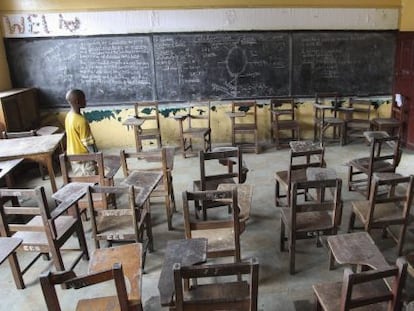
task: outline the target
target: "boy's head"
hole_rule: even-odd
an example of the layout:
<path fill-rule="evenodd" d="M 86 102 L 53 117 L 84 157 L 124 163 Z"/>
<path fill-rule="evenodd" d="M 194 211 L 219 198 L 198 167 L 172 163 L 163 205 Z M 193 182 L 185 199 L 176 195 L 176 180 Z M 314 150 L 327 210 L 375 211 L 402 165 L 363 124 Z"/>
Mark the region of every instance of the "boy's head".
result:
<path fill-rule="evenodd" d="M 78 89 L 70 89 L 66 94 L 66 98 L 67 102 L 71 105 L 71 107 L 75 109 L 78 108 L 78 109 L 87 107 L 86 106 L 86 100 L 85 95 L 83 91 Z"/>

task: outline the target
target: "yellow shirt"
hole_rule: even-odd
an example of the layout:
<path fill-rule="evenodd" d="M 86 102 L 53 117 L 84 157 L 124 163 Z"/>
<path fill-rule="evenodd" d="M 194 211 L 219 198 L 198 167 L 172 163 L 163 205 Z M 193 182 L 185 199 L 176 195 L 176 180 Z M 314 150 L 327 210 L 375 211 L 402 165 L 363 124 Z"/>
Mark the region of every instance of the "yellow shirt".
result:
<path fill-rule="evenodd" d="M 89 123 L 84 116 L 76 113 L 71 110 L 67 115 L 65 119 L 65 126 L 67 141 L 67 155 L 76 154 L 81 154 L 88 153 L 88 150 L 86 146 L 95 144 L 94 138 L 90 129 Z"/>

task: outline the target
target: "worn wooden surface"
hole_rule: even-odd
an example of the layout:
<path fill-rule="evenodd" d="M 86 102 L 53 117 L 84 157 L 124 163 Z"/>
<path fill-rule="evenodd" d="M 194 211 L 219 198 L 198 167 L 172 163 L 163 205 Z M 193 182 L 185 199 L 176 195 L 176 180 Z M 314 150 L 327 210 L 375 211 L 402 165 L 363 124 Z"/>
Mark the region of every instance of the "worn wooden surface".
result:
<path fill-rule="evenodd" d="M 0 264 L 4 262 L 8 257 L 10 255 L 19 247 L 22 242 L 22 239 L 18 238 L 8 237 L 0 237 Z"/>
<path fill-rule="evenodd" d="M 23 161 L 23 158 L 19 158 L 15 159 L 3 161 L 0 161 L 0 179 L 4 177 L 14 169 L 17 165 Z"/>
<path fill-rule="evenodd" d="M 383 138 L 389 137 L 389 134 L 387 132 L 383 131 L 365 131 L 364 133 L 363 131 L 363 136 L 366 138 L 369 143 L 371 143 L 374 139 Z"/>
<path fill-rule="evenodd" d="M 391 267 L 388 263 L 381 252 L 375 244 L 370 235 L 366 232 L 360 232 L 356 233 L 353 233 L 337 235 L 328 237 L 328 244 L 336 261 L 340 264 L 344 264 L 363 265 L 368 266 L 373 269 L 381 269 Z"/>
<path fill-rule="evenodd" d="M 306 174 L 307 180 L 324 180 L 335 179 L 337 178 L 337 174 L 335 170 L 333 169 L 327 168 L 311 167 L 306 169 Z"/>
<path fill-rule="evenodd" d="M 111 269 L 114 263 L 121 263 L 126 280 L 130 287 L 129 296 L 129 300 L 137 300 L 141 301 L 141 291 L 142 271 L 141 267 L 142 249 L 142 243 L 134 243 L 115 247 L 98 249 L 93 252 L 89 264 L 88 273 L 95 273 L 107 269 Z"/>
<path fill-rule="evenodd" d="M 320 142 L 306 141 L 301 140 L 303 141 L 293 141 L 289 142 L 289 145 L 292 151 L 295 152 L 301 152 L 314 151 L 322 149 Z"/>
<path fill-rule="evenodd" d="M 54 152 L 59 145 L 65 133 L 61 133 L 57 134 L 40 136 L 34 136 L 11 139 L 0 139 L 0 160 L 9 160 L 19 158 L 25 158 L 42 164 L 47 167 L 51 185 L 52 192 L 56 192 L 57 190 L 52 160 L 52 156 Z"/>
<path fill-rule="evenodd" d="M 169 306 L 173 305 L 174 285 L 173 267 L 175 263 L 179 263 L 183 266 L 187 266 L 205 262 L 207 255 L 207 239 L 203 238 L 197 239 L 173 240 L 168 241 L 165 253 L 164 261 L 158 284 L 158 288 L 160 293 L 161 306 Z"/>
<path fill-rule="evenodd" d="M 251 205 L 253 193 L 253 185 L 245 184 L 219 184 L 217 190 L 224 191 L 232 190 L 237 187 L 237 191 L 238 205 L 240 210 L 239 217 L 240 221 L 242 222 L 248 220 L 250 217 Z"/>
<path fill-rule="evenodd" d="M 56 200 L 60 202 L 67 201 L 72 201 L 74 197 L 78 197 L 80 192 L 81 192 L 86 195 L 87 187 L 92 185 L 93 187 L 94 183 L 80 182 L 72 182 L 70 183 L 65 185 L 56 192 L 50 196 L 55 200 Z"/>
<path fill-rule="evenodd" d="M 163 176 L 162 172 L 140 171 L 134 171 L 126 178 L 120 183 L 127 186 L 131 185 L 139 189 L 139 191 L 136 195 L 136 203 L 139 207 L 143 205 L 147 200 Z"/>

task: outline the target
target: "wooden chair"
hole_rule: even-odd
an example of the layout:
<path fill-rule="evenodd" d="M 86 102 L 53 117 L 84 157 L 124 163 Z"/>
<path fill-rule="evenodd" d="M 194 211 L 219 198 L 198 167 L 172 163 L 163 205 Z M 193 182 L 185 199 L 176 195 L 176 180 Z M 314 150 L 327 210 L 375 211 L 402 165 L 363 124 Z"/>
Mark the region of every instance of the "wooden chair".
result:
<path fill-rule="evenodd" d="M 351 138 L 364 138 L 363 132 L 370 130 L 371 126 L 370 115 L 371 117 L 371 109 L 372 105 L 370 100 L 356 99 L 350 98 L 348 108 L 351 110 L 346 114 L 345 125 L 345 142 L 346 144 L 350 143 Z"/>
<path fill-rule="evenodd" d="M 381 118 L 378 116 L 371 120 L 371 129 L 379 131 L 385 131 L 390 134 L 388 135 L 401 137 L 404 134 L 403 131 L 404 126 L 406 126 L 407 118 L 407 112 L 408 108 L 404 101 L 406 101 L 405 96 L 401 96 L 401 106 L 397 105 L 395 98 L 393 95 L 391 105 L 391 113 L 390 117 Z"/>
<path fill-rule="evenodd" d="M 182 266 L 178 263 L 174 265 L 174 278 L 176 298 L 174 310 L 179 311 L 226 310 L 257 311 L 258 291 L 258 281 L 259 265 L 257 259 L 253 258 L 250 262 L 246 262 L 225 264 L 219 264 L 195 266 Z M 183 284 L 187 284 L 190 279 L 218 278 L 221 277 L 220 281 L 214 280 L 207 283 L 199 284 L 192 286 L 185 290 Z M 241 275 L 247 275 L 249 280 L 233 280 L 231 276 L 240 278 Z"/>
<path fill-rule="evenodd" d="M 354 309 L 369 311 L 396 311 L 401 310 L 401 297 L 407 273 L 407 264 L 404 258 L 399 258 L 394 266 L 388 268 L 376 270 L 371 270 L 358 273 L 354 273 L 350 268 L 346 268 L 344 272 L 343 281 L 336 283 L 328 283 L 313 285 L 313 288 L 316 300 L 316 310 L 333 311 L 346 311 Z M 386 282 L 385 278 L 392 278 L 391 289 Z"/>
<path fill-rule="evenodd" d="M 352 159 L 347 163 L 348 169 L 348 191 L 357 191 L 367 198 L 369 198 L 370 192 L 370 188 L 373 172 L 395 172 L 401 158 L 402 152 L 400 148 L 399 138 L 395 136 L 393 137 L 388 137 L 374 138 L 371 143 L 370 151 L 370 155 L 367 157 Z"/>
<path fill-rule="evenodd" d="M 185 109 L 186 111 L 184 115 L 180 115 L 174 116 L 175 120 L 179 121 L 179 126 L 181 146 L 182 152 L 185 159 L 189 154 L 192 155 L 197 154 L 197 152 L 193 150 L 193 139 L 202 140 L 203 144 L 203 151 L 211 151 L 211 141 L 210 108 L 210 102 L 197 102 Z"/>
<path fill-rule="evenodd" d="M 324 167 L 325 165 L 324 157 L 325 149 L 322 145 L 313 145 L 311 148 L 297 151 L 290 150 L 290 157 L 288 170 L 278 171 L 275 174 L 275 206 L 286 206 L 290 201 L 290 196 L 292 183 L 300 181 L 307 181 L 306 173 L 306 169 L 312 167 Z M 283 188 L 286 194 L 281 194 L 280 189 Z M 284 198 L 286 198 L 286 202 L 282 202 Z"/>
<path fill-rule="evenodd" d="M 37 132 L 34 130 L 29 130 L 31 131 L 13 132 L 9 132 L 3 131 L 2 134 L 2 138 L 5 139 L 21 138 L 24 137 L 37 136 Z M 40 163 L 38 164 L 40 175 L 43 181 L 45 178 L 44 167 Z"/>
<path fill-rule="evenodd" d="M 202 191 L 192 192 L 184 191 L 182 195 L 183 201 L 183 207 L 185 234 L 187 239 L 196 238 L 207 238 L 208 242 L 207 257 L 212 258 L 234 256 L 234 262 L 240 262 L 241 257 L 240 252 L 240 236 L 239 209 L 237 201 L 237 191 L 234 189 L 230 191 Z M 209 220 L 199 220 L 195 219 L 195 215 L 190 215 L 190 202 L 194 203 L 205 200 L 214 201 L 221 201 L 222 204 L 230 204 L 233 212 L 229 215 L 224 216 L 220 215 L 215 219 Z"/>
<path fill-rule="evenodd" d="M 151 194 L 152 198 L 160 197 L 164 198 L 166 210 L 168 229 L 173 230 L 172 221 L 173 212 L 176 210 L 174 193 L 172 172 L 174 164 L 174 155 L 175 151 L 173 147 L 163 147 L 163 149 L 140 152 L 128 152 L 124 150 L 120 151 L 121 164 L 123 171 L 124 177 L 127 177 L 132 171 L 143 171 L 147 170 L 154 171 L 154 170 L 163 172 L 163 178 Z"/>
<path fill-rule="evenodd" d="M 339 93 L 316 93 L 315 97 L 314 110 L 314 141 L 318 140 L 322 143 L 326 142 L 325 135 L 326 131 L 330 128 L 332 128 L 332 140 L 339 140 L 340 144 L 343 145 L 344 141 L 345 125 L 345 121 L 339 117 L 340 104 L 339 99 Z"/>
<path fill-rule="evenodd" d="M 151 221 L 148 205 L 136 206 L 136 191 L 133 186 L 126 187 L 114 186 L 108 187 L 94 186 L 88 187 L 87 196 L 91 218 L 92 237 L 95 242 L 95 247 L 99 250 L 101 241 L 106 241 L 111 247 L 113 243 L 126 242 L 138 242 L 143 243 L 143 265 L 145 262 L 146 249 L 153 250 L 153 241 Z M 108 209 L 96 208 L 96 202 L 93 198 L 95 194 L 106 195 L 104 196 L 112 195 L 120 200 L 116 205 L 117 209 L 106 208 Z M 121 201 L 126 203 L 121 205 Z M 146 233 L 146 239 L 143 238 Z"/>
<path fill-rule="evenodd" d="M 88 273 L 87 275 L 80 276 L 76 276 L 73 271 L 69 271 L 54 273 L 50 272 L 41 274 L 40 278 L 43 294 L 49 311 L 61 311 L 58 298 L 54 285 L 63 284 L 70 288 L 78 289 L 111 280 L 114 280 L 116 292 L 115 296 L 98 297 L 82 299 L 77 302 L 76 310 L 94 310 L 98 311 L 121 310 L 130 311 L 135 310 L 142 311 L 141 292 L 141 280 L 142 276 L 141 263 L 141 257 L 142 245 L 137 243 L 116 247 L 96 250 L 92 255 Z M 94 296 L 89 293 L 89 297 Z"/>
<path fill-rule="evenodd" d="M 246 170 L 243 166 L 242 153 L 239 147 L 225 147 L 215 151 L 207 152 L 200 151 L 199 155 L 200 165 L 200 180 L 195 180 L 193 183 L 193 187 L 194 191 L 216 190 L 219 184 L 229 183 L 234 184 L 239 184 L 245 181 L 246 177 L 243 175 L 247 174 Z M 212 207 L 223 206 L 223 202 L 213 202 L 210 200 L 206 201 L 201 201 L 201 207 L 197 202 L 196 210 L 202 210 L 203 214 L 203 219 L 207 219 L 207 209 Z M 223 173 L 223 165 L 227 168 Z"/>
<path fill-rule="evenodd" d="M 102 186 L 114 186 L 114 176 L 121 165 L 119 156 L 103 156 L 102 152 L 94 153 L 74 155 L 61 154 L 59 158 L 63 181 L 63 185 L 73 182 L 80 182 L 95 183 Z M 93 161 L 96 165 L 96 174 L 89 176 L 77 176 L 72 173 L 70 169 L 70 163 L 76 161 Z M 103 194 L 96 194 L 94 197 L 95 207 L 104 209 L 108 208 L 108 204 L 111 204 L 115 202 L 113 196 L 106 196 Z M 88 208 L 88 203 L 86 197 L 77 202 L 82 213 Z"/>
<path fill-rule="evenodd" d="M 257 105 L 255 101 L 236 101 L 232 102 L 231 113 L 234 117 L 231 117 L 232 129 L 232 145 L 235 146 L 239 144 L 243 150 L 245 149 L 247 150 L 252 149 L 256 153 L 260 152 L 258 137 Z M 253 135 L 253 143 L 236 143 L 236 135 Z M 243 113 L 239 115 L 238 113 Z"/>
<path fill-rule="evenodd" d="M 279 148 L 282 142 L 280 136 L 280 132 L 290 132 L 290 136 L 287 137 L 288 141 L 293 140 L 300 140 L 300 129 L 299 122 L 295 118 L 295 104 L 293 98 L 282 98 L 278 99 L 271 99 L 270 104 L 271 135 L 272 138 L 276 145 L 276 148 Z"/>
<path fill-rule="evenodd" d="M 356 216 L 359 219 L 368 233 L 373 229 L 378 229 L 387 230 L 392 238 L 397 242 L 397 253 L 399 257 L 402 253 L 406 230 L 409 219 L 414 187 L 413 176 L 404 176 L 392 173 L 374 173 L 371 184 L 371 188 L 369 200 L 353 201 L 352 206 L 353 210 L 351 214 L 348 231 L 350 232 L 354 227 Z M 390 226 L 400 225 L 398 237 L 394 235 L 393 231 L 390 230 Z M 403 190 L 397 188 L 402 186 Z"/>
<path fill-rule="evenodd" d="M 80 253 L 75 259 L 69 269 L 72 270 L 82 257 L 88 261 L 89 257 L 80 215 L 75 202 L 84 194 L 75 194 L 67 200 L 61 203 L 52 211 L 48 204 L 44 188 L 38 187 L 34 189 L 0 189 L 0 234 L 4 237 L 13 237 L 21 239 L 23 241 L 19 249 L 25 251 L 39 253 L 24 269 L 20 269 L 19 262 L 15 253 L 8 258 L 16 286 L 19 289 L 26 288 L 23 280 L 23 275 L 42 254 L 47 257 L 51 254 L 53 263 L 57 271 L 64 271 L 65 269 L 61 253 L 62 247 L 75 232 L 79 243 L 79 249 Z M 19 202 L 27 202 L 22 206 L 14 204 L 5 206 L 1 197 L 16 197 Z M 14 215 L 24 217 L 33 217 L 25 223 L 18 222 Z M 72 211 L 71 215 L 65 215 L 70 209 Z"/>
<path fill-rule="evenodd" d="M 157 148 L 161 148 L 162 145 L 159 115 L 158 102 L 139 102 L 134 104 L 135 116 L 137 118 L 145 120 L 143 126 L 138 127 L 134 127 L 135 133 L 136 145 L 137 151 L 142 151 L 143 146 L 142 143 L 143 140 L 155 140 L 156 142 Z"/>
<path fill-rule="evenodd" d="M 289 270 L 290 274 L 295 274 L 295 263 L 296 241 L 300 239 L 307 239 L 316 237 L 319 244 L 319 236 L 324 235 L 332 235 L 336 234 L 341 222 L 341 189 L 342 183 L 341 179 L 331 179 L 329 180 L 323 180 L 295 182 L 292 186 L 292 190 L 289 207 L 281 208 L 281 215 L 280 251 L 284 251 L 285 239 L 289 242 Z M 300 203 L 298 197 L 299 193 L 313 190 L 318 194 L 318 199 L 308 199 Z M 289 231 L 288 232 L 286 238 L 285 230 Z"/>

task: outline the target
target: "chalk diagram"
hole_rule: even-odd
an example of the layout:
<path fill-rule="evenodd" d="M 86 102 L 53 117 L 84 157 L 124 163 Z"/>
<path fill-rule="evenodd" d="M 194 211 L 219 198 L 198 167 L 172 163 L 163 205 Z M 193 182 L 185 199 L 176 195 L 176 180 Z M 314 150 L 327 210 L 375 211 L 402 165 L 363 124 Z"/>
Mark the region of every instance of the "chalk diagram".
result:
<path fill-rule="evenodd" d="M 252 76 L 255 74 L 249 74 L 245 72 L 249 63 L 247 55 L 245 50 L 238 44 L 231 48 L 228 52 L 224 62 L 227 72 L 231 78 L 231 80 L 226 82 L 223 86 L 216 83 L 212 83 L 212 88 L 216 91 L 220 91 L 232 97 L 237 97 L 239 92 L 239 79 L 242 77 Z"/>

